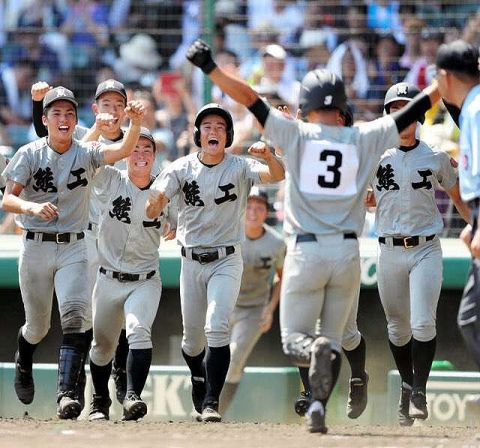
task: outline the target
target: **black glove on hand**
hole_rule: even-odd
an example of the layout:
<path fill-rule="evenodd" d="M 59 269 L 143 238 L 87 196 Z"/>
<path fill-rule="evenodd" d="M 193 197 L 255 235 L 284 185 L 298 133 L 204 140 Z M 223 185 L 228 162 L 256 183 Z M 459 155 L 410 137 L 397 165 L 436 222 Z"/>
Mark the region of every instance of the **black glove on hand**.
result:
<path fill-rule="evenodd" d="M 190 46 L 187 51 L 186 56 L 189 61 L 194 65 L 200 68 L 207 75 L 217 67 L 217 66 L 213 60 L 211 50 L 207 43 L 200 39 L 196 39 Z"/>

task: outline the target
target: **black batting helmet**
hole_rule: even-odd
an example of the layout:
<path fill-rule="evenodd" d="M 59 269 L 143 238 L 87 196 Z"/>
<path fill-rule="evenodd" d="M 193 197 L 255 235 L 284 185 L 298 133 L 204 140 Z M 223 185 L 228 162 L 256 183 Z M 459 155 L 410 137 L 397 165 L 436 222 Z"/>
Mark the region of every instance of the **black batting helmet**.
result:
<path fill-rule="evenodd" d="M 391 86 L 388 90 L 385 96 L 384 103 L 384 110 L 385 114 L 390 114 L 390 107 L 392 102 L 399 101 L 412 101 L 414 97 L 420 93 L 419 88 L 414 85 L 410 83 L 405 82 L 401 82 Z M 423 115 L 419 121 L 423 124 L 425 118 Z"/>
<path fill-rule="evenodd" d="M 195 145 L 200 148 L 201 147 L 200 136 L 200 126 L 202 121 L 205 116 L 210 115 L 217 115 L 222 117 L 225 119 L 227 127 L 226 132 L 227 135 L 225 148 L 230 147 L 233 142 L 234 133 L 233 126 L 233 120 L 231 114 L 224 108 L 220 104 L 214 103 L 209 103 L 201 108 L 198 112 L 195 118 L 193 136 Z"/>
<path fill-rule="evenodd" d="M 304 116 L 309 112 L 318 109 L 339 109 L 344 115 L 347 110 L 347 99 L 344 84 L 340 77 L 328 70 L 324 69 L 316 69 L 307 73 L 303 79 L 301 84 L 299 100 L 299 106 L 301 111 Z"/>

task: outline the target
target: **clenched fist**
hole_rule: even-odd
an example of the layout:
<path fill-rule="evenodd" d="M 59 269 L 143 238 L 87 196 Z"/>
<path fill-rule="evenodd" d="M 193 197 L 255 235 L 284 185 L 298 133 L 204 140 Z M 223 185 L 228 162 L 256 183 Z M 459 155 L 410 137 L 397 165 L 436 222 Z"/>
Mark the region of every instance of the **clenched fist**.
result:
<path fill-rule="evenodd" d="M 32 100 L 35 101 L 42 101 L 45 96 L 52 87 L 47 82 L 41 81 L 33 84 L 31 88 L 31 92 Z"/>
<path fill-rule="evenodd" d="M 207 75 L 211 72 L 217 67 L 212 57 L 212 53 L 210 48 L 207 43 L 200 39 L 196 39 L 190 46 L 187 51 L 186 56 L 189 61 L 194 65 L 200 68 Z"/>
<path fill-rule="evenodd" d="M 252 155 L 253 156 L 260 158 L 266 161 L 270 158 L 274 156 L 268 147 L 264 142 L 258 141 L 250 146 L 248 149 L 248 153 Z"/>
<path fill-rule="evenodd" d="M 135 125 L 141 125 L 142 121 L 144 117 L 145 111 L 143 104 L 139 101 L 129 101 L 125 110 L 126 115 L 131 122 Z"/>

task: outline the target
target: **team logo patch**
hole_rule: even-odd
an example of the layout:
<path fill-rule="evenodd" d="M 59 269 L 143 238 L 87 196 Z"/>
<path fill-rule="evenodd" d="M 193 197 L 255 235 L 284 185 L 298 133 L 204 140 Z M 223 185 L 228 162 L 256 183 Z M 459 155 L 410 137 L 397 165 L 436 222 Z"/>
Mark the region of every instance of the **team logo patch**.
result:
<path fill-rule="evenodd" d="M 66 93 L 65 89 L 62 88 L 58 88 L 57 93 L 57 98 L 60 97 L 65 96 L 66 94 Z"/>
<path fill-rule="evenodd" d="M 407 84 L 403 84 L 397 87 L 397 96 L 406 96 L 408 93 L 408 86 Z"/>
<path fill-rule="evenodd" d="M 333 100 L 333 99 L 332 95 L 327 95 L 324 100 L 324 105 L 327 106 L 331 105 Z"/>

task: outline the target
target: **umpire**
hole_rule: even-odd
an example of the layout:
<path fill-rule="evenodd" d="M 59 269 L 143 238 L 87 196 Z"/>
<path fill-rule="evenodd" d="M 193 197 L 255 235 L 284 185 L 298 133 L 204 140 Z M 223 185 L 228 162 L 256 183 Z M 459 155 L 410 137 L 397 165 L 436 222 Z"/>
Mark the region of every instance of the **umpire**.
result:
<path fill-rule="evenodd" d="M 478 223 L 478 219 L 480 211 L 480 139 L 479 135 L 480 123 L 480 86 L 479 53 L 477 48 L 461 40 L 457 40 L 448 44 L 444 44 L 439 48 L 436 61 L 438 89 L 443 98 L 460 109 L 459 123 L 460 131 L 460 156 L 459 165 L 460 193 L 463 201 L 467 202 L 471 210 L 472 215 L 472 230 L 470 246 L 472 257 L 472 262 L 468 280 L 463 295 L 458 314 L 458 325 L 465 342 L 480 370 L 480 286 L 478 282 L 480 267 L 480 229 Z M 480 410 L 480 396 L 476 404 Z"/>

